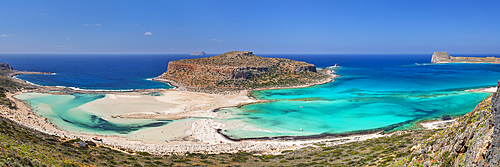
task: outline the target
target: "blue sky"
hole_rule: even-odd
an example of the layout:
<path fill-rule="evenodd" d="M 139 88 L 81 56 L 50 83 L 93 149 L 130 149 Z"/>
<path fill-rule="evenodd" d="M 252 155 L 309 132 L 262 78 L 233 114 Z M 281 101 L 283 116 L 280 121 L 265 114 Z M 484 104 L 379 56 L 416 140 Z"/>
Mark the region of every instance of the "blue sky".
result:
<path fill-rule="evenodd" d="M 446 51 L 453 54 L 500 54 L 500 1 L 423 1 L 418 0 L 384 1 L 371 0 L 367 1 L 292 1 L 288 0 L 278 1 L 219 1 L 215 0 L 205 1 L 103 1 L 16 1 L 0 1 L 0 53 L 153 53 L 180 54 L 202 51 L 212 54 L 216 54 L 234 50 L 247 50 L 259 54 L 368 54 L 431 53 L 435 51 Z"/>

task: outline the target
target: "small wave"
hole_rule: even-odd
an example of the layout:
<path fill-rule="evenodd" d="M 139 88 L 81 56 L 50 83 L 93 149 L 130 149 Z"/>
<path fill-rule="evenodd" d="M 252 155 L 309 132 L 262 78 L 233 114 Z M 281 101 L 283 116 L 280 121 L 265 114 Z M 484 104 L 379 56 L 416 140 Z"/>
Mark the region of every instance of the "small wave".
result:
<path fill-rule="evenodd" d="M 422 63 L 418 64 L 420 63 L 416 63 L 414 64 L 418 66 L 423 65 L 437 65 L 434 63 Z"/>
<path fill-rule="evenodd" d="M 32 85 L 38 86 L 42 86 L 43 85 L 39 85 L 26 80 L 21 79 L 16 76 L 13 76 L 13 78 L 20 80 Z"/>

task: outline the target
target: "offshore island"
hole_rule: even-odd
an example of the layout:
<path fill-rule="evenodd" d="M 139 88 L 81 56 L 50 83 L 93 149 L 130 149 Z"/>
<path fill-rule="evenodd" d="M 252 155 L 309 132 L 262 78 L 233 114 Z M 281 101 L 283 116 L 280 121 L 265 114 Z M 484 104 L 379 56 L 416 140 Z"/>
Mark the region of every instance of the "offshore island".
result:
<path fill-rule="evenodd" d="M 2 154 L 3 158 L 18 159 L 22 164 L 43 165 L 38 159 L 30 160 L 29 150 L 39 150 L 37 156 L 49 160 L 54 165 L 95 164 L 105 166 L 120 166 L 134 163 L 133 166 L 154 165 L 166 166 L 177 165 L 295 165 L 300 166 L 319 165 L 362 166 L 410 166 L 414 165 L 429 166 L 497 166 L 500 155 L 499 148 L 500 106 L 500 92 L 496 92 L 484 100 L 470 113 L 453 121 L 423 122 L 419 124 L 425 128 L 435 130 L 401 131 L 387 134 L 381 133 L 320 138 L 304 140 L 250 140 L 234 141 L 219 134 L 217 130 L 226 125 L 217 122 L 211 119 L 201 119 L 188 122 L 179 122 L 166 125 L 179 137 L 169 141 L 132 139 L 126 137 L 96 135 L 71 132 L 59 129 L 43 118 L 33 113 L 32 108 L 18 99 L 24 96 L 49 96 L 53 94 L 94 93 L 103 93 L 107 96 L 85 105 L 85 109 L 96 109 L 105 114 L 102 118 L 108 120 L 129 118 L 140 119 L 179 119 L 195 117 L 217 117 L 217 108 L 235 106 L 268 101 L 253 99 L 248 90 L 302 87 L 331 82 L 337 75 L 327 69 L 318 69 L 312 64 L 286 59 L 258 57 L 251 52 L 236 51 L 209 58 L 178 60 L 170 62 L 167 71 L 154 80 L 171 83 L 177 89 L 169 90 L 148 90 L 117 92 L 98 92 L 46 86 L 33 85 L 20 80 L 10 78 L 18 74 L 52 74 L 50 73 L 24 72 L 15 71 L 6 64 L 2 65 L 1 87 L 2 117 L 0 121 L 2 140 L 1 150 L 12 154 Z M 488 60 L 455 58 L 441 52 L 436 52 L 431 59 L 433 63 L 454 62 L 497 62 Z M 156 138 L 163 138 L 168 135 L 154 129 L 133 135 L 152 135 Z M 148 108 L 133 106 L 138 103 L 156 107 Z M 164 95 L 156 97 L 148 95 L 159 91 Z M 233 154 L 207 155 L 220 153 L 235 153 Z M 119 110 L 110 106 L 122 106 Z M 100 141 L 92 140 L 98 136 Z M 2 164 L 8 166 L 15 166 L 12 164 Z"/>
<path fill-rule="evenodd" d="M 431 62 L 434 63 L 500 63 L 500 58 L 494 57 L 457 57 L 451 56 L 446 52 L 434 52 L 433 56 L 432 54 Z"/>

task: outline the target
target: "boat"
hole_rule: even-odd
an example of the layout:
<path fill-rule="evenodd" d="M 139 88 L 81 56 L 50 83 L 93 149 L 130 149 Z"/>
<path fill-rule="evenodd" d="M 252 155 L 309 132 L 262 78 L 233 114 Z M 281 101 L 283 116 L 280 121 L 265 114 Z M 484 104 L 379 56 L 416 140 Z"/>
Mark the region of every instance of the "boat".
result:
<path fill-rule="evenodd" d="M 299 107 L 303 108 L 305 107 L 301 106 Z"/>
<path fill-rule="evenodd" d="M 102 141 L 102 139 L 97 137 L 95 137 L 91 139 L 94 139 L 92 140 L 98 141 Z"/>

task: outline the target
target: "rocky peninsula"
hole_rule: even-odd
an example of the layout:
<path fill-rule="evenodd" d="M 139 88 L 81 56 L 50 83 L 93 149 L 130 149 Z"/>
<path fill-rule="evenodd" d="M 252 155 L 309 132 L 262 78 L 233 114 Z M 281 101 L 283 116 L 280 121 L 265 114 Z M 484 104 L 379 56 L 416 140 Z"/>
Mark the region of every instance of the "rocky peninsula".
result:
<path fill-rule="evenodd" d="M 264 58 L 247 51 L 232 51 L 217 56 L 195 59 L 186 59 L 168 62 L 168 70 L 156 79 L 159 80 L 165 80 L 174 85 L 192 91 L 198 91 L 211 93 L 216 92 L 233 91 L 270 88 L 283 87 L 290 87 L 307 85 L 311 85 L 319 83 L 325 83 L 325 81 L 332 81 L 335 76 L 329 69 L 325 69 L 317 70 L 315 65 L 304 62 L 281 58 Z"/>
<path fill-rule="evenodd" d="M 457 57 L 451 56 L 446 52 L 434 52 L 433 56 L 432 54 L 431 62 L 434 63 L 500 63 L 500 58 L 494 57 Z"/>

